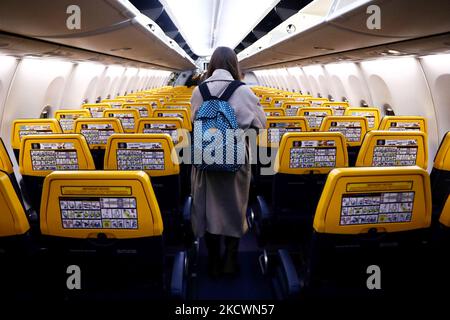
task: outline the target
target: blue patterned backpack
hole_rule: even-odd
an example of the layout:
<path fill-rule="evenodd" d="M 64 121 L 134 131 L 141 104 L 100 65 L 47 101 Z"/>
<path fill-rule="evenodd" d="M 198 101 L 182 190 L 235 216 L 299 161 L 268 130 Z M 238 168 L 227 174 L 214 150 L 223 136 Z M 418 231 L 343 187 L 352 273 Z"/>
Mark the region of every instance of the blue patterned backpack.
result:
<path fill-rule="evenodd" d="M 243 159 L 245 150 L 245 146 L 242 139 L 238 139 L 234 133 L 239 129 L 234 109 L 229 105 L 228 101 L 237 88 L 245 83 L 238 81 L 232 81 L 220 97 L 212 96 L 205 82 L 198 87 L 203 98 L 203 102 L 195 116 L 193 133 L 192 152 L 193 164 L 198 170 L 231 172 L 235 172 L 239 170 L 243 163 Z"/>

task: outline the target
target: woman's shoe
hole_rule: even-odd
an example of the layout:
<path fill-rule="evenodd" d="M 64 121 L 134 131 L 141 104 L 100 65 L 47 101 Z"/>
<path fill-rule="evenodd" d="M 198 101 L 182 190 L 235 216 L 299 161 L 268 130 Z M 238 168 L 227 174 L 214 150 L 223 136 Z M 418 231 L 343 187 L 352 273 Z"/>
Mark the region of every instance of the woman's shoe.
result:
<path fill-rule="evenodd" d="M 226 236 L 225 239 L 225 253 L 224 255 L 222 271 L 224 275 L 232 276 L 236 276 L 239 272 L 238 257 L 239 238 L 234 237 L 230 237 Z"/>
<path fill-rule="evenodd" d="M 220 276 L 221 272 L 221 266 L 220 245 L 221 239 L 220 235 L 211 234 L 206 232 L 204 237 L 206 246 L 208 251 L 208 275 L 211 277 L 216 278 Z"/>

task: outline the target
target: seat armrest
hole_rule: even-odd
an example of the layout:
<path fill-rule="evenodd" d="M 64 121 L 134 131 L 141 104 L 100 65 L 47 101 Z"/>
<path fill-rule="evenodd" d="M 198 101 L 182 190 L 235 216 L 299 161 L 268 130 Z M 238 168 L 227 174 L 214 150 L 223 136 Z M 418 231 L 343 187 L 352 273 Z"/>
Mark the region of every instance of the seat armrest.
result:
<path fill-rule="evenodd" d="M 191 218 L 191 212 L 192 200 L 192 196 L 188 196 L 185 201 L 183 208 L 183 221 L 185 222 L 189 222 Z"/>
<path fill-rule="evenodd" d="M 268 220 L 272 217 L 272 213 L 269 206 L 263 196 L 257 196 L 256 200 L 256 204 L 257 208 L 255 211 L 257 212 L 255 213 L 259 215 L 258 219 L 259 218 L 261 220 Z"/>
<path fill-rule="evenodd" d="M 170 294 L 172 298 L 176 298 L 185 299 L 185 267 L 186 251 L 181 251 L 176 254 L 173 262 L 172 273 L 170 288 Z"/>
<path fill-rule="evenodd" d="M 279 249 L 278 254 L 280 263 L 280 267 L 285 279 L 286 288 L 288 296 L 292 297 L 299 294 L 301 287 L 301 283 L 299 278 L 294 264 L 287 250 L 283 249 Z"/>

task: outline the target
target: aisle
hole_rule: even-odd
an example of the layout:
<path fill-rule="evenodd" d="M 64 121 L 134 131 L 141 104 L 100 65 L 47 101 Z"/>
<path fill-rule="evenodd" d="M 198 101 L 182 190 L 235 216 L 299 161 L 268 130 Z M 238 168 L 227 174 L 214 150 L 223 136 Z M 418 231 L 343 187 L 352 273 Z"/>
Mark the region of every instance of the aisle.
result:
<path fill-rule="evenodd" d="M 264 300 L 273 299 L 272 288 L 269 278 L 264 277 L 261 272 L 258 262 L 258 257 L 261 252 L 257 247 L 254 235 L 249 231 L 241 240 L 239 251 L 240 273 L 236 278 L 226 278 L 212 279 L 207 274 L 207 252 L 203 240 L 200 244 L 200 252 L 198 272 L 197 276 L 192 282 L 191 299 L 198 300 Z"/>

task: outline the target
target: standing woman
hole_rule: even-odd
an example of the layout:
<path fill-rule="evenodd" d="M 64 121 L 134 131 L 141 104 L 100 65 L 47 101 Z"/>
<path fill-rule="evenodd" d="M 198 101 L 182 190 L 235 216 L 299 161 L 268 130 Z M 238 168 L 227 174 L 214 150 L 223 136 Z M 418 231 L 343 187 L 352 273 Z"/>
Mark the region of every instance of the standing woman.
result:
<path fill-rule="evenodd" d="M 237 172 L 224 172 L 199 170 L 193 166 L 191 176 L 191 187 L 193 200 L 192 205 L 192 227 L 196 237 L 204 237 L 208 253 L 208 271 L 210 275 L 217 276 L 221 273 L 231 275 L 238 273 L 237 255 L 240 237 L 244 235 L 247 230 L 246 214 L 248 202 L 251 176 L 251 167 L 247 160 Z M 219 97 L 233 80 L 240 80 L 240 71 L 237 57 L 233 50 L 227 47 L 218 47 L 214 52 L 210 60 L 205 81 L 212 96 Z M 228 102 L 233 109 L 240 129 L 247 130 L 251 128 L 256 129 L 265 129 L 266 118 L 257 98 L 248 86 L 242 85 L 236 89 Z M 196 113 L 204 101 L 198 87 L 193 92 L 191 100 L 192 120 L 195 119 Z M 221 254 L 221 240 L 224 236 L 225 252 L 222 260 Z"/>

